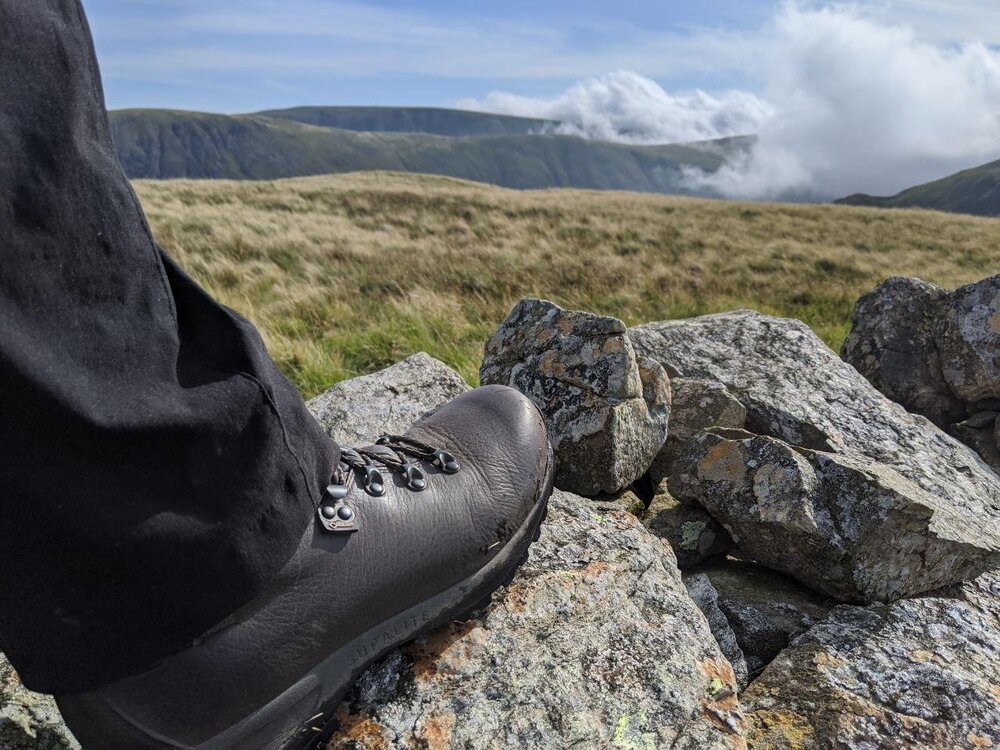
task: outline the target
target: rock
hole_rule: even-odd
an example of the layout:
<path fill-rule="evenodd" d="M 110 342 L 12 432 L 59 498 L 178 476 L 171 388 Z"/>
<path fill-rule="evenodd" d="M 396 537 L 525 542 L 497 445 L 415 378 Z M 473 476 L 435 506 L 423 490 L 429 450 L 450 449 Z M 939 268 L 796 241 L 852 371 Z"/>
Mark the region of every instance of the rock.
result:
<path fill-rule="evenodd" d="M 355 446 L 371 445 L 384 432 L 399 434 L 406 431 L 410 425 L 430 410 L 447 402 L 469 389 L 460 375 L 448 366 L 424 353 L 418 353 L 380 371 L 341 382 L 308 402 L 307 407 L 333 438 L 340 444 Z"/>
<path fill-rule="evenodd" d="M 15 672 L 4 656 L 0 653 L 0 750 L 79 750 L 80 746 L 63 723 L 54 701 L 51 697 L 30 692 L 22 686 Z"/>
<path fill-rule="evenodd" d="M 608 509 L 619 509 L 641 518 L 644 514 L 646 510 L 646 503 L 634 488 L 627 488 L 616 493 L 599 495 L 594 498 L 595 502 L 608 506 Z"/>
<path fill-rule="evenodd" d="M 739 428 L 745 427 L 746 410 L 723 384 L 713 381 L 679 377 L 671 379 L 672 397 L 669 434 L 663 448 L 654 460 L 648 472 L 654 487 L 669 475 L 669 466 L 683 442 L 699 432 L 712 426 Z"/>
<path fill-rule="evenodd" d="M 688 377 L 716 380 L 725 385 L 747 410 L 747 434 L 703 433 L 689 444 L 683 479 L 673 473 L 669 487 L 676 498 L 702 504 L 732 535 L 747 555 L 833 596 L 864 601 L 892 599 L 960 580 L 1000 565 L 1000 479 L 973 452 L 920 417 L 913 416 L 875 390 L 854 368 L 840 360 L 802 323 L 744 311 L 689 320 L 647 324 L 629 332 L 639 354 L 669 362 Z"/>
<path fill-rule="evenodd" d="M 689 595 L 707 619 L 711 631 L 723 654 L 732 666 L 739 691 L 745 689 L 748 683 L 748 666 L 734 631 L 727 617 L 720 608 L 718 594 L 708 576 L 701 572 L 684 574 L 683 579 Z"/>
<path fill-rule="evenodd" d="M 1000 564 L 1000 533 L 940 506 L 934 497 L 890 468 L 841 455 L 793 447 L 779 440 L 742 431 L 714 429 L 692 438 L 674 464 L 669 486 L 672 494 L 700 504 L 731 533 L 742 555 L 793 576 L 816 590 L 844 601 L 889 601 L 972 578 Z"/>
<path fill-rule="evenodd" d="M 683 571 L 726 553 L 734 547 L 733 542 L 728 532 L 700 506 L 679 501 L 670 494 L 665 481 L 658 488 L 657 493 L 643 517 L 643 523 L 652 533 L 667 540 L 673 549 L 679 566 Z"/>
<path fill-rule="evenodd" d="M 851 330 L 844 343 L 841 353 L 842 358 L 852 365 L 881 392 L 913 412 L 925 415 L 940 426 L 956 421 L 963 415 L 963 404 L 951 391 L 945 381 L 940 358 L 934 339 L 934 328 L 936 317 L 949 295 L 947 291 L 916 278 L 892 277 L 859 300 L 854 311 Z"/>
<path fill-rule="evenodd" d="M 622 321 L 585 312 L 566 311 L 551 302 L 526 298 L 519 302 L 487 343 L 480 375 L 482 384 L 498 383 L 515 387 L 534 401 L 545 417 L 556 456 L 556 486 L 588 496 L 617 491 L 628 486 L 644 474 L 663 445 L 667 431 L 671 390 L 667 375 L 659 364 L 636 357 Z"/>
<path fill-rule="evenodd" d="M 1000 748 L 1000 575 L 995 573 L 967 586 L 964 597 L 929 596 L 871 608 L 839 606 L 827 618 L 791 643 L 740 696 L 750 722 L 749 745 L 757 750 L 840 748 L 844 750 L 897 749 Z"/>
<path fill-rule="evenodd" d="M 934 340 L 940 355 L 944 379 L 957 397 L 969 402 L 1000 397 L 1000 274 L 979 282 L 962 287 L 951 294 L 935 321 Z"/>
<path fill-rule="evenodd" d="M 826 617 L 836 603 L 811 591 L 792 579 L 758 565 L 727 558 L 699 570 L 708 578 L 716 593 L 717 605 L 724 616 L 744 656 L 750 679 L 756 677 L 789 643 L 792 638 L 801 634 Z"/>
<path fill-rule="evenodd" d="M 977 452 L 986 464 L 992 468 L 994 472 L 1000 474 L 1000 439 L 994 425 L 982 428 L 973 428 L 964 423 L 947 427 L 948 433 Z"/>
<path fill-rule="evenodd" d="M 444 748 L 617 748 L 745 748 L 733 669 L 720 652 L 705 620 L 687 594 L 668 546 L 648 534 L 636 520 L 624 512 L 595 513 L 593 502 L 556 490 L 542 535 L 511 585 L 494 596 L 494 602 L 479 618 L 438 629 L 370 668 L 337 713 L 343 726 L 327 747 L 336 750 Z"/>

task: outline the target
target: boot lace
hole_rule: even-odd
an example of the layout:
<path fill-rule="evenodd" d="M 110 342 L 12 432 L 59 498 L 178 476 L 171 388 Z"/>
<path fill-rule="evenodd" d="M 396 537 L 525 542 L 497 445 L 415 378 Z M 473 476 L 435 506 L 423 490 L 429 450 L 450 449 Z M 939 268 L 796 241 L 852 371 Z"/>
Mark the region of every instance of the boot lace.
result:
<path fill-rule="evenodd" d="M 352 471 L 359 477 L 359 484 L 369 495 L 380 496 L 385 495 L 385 479 L 377 464 L 381 464 L 390 471 L 400 474 L 411 491 L 419 492 L 427 487 L 427 479 L 419 465 L 419 461 L 428 461 L 449 475 L 459 472 L 459 464 L 455 457 L 447 451 L 409 437 L 385 433 L 379 438 L 374 446 L 362 448 L 341 447 L 341 460 L 333 473 L 332 484 L 345 487 Z"/>
<path fill-rule="evenodd" d="M 460 467 L 456 458 L 447 451 L 408 437 L 386 433 L 382 435 L 373 446 L 362 448 L 342 447 L 340 460 L 332 476 L 323 500 L 318 509 L 318 520 L 325 531 L 336 534 L 355 532 L 359 530 L 358 520 L 353 509 L 346 501 L 349 491 L 348 483 L 352 474 L 358 476 L 358 485 L 370 495 L 377 497 L 383 496 L 386 491 L 385 478 L 378 465 L 403 476 L 406 485 L 411 491 L 419 492 L 427 488 L 427 479 L 418 462 L 427 461 L 447 474 L 457 473 Z"/>

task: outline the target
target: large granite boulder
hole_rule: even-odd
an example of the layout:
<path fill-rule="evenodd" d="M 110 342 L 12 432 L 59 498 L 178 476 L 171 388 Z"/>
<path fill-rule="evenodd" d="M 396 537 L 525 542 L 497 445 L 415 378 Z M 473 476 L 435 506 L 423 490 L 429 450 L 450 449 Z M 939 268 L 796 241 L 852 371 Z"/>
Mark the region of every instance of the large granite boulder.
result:
<path fill-rule="evenodd" d="M 657 486 L 669 475 L 670 465 L 683 445 L 693 436 L 710 427 L 744 428 L 746 421 L 746 409 L 723 384 L 715 381 L 690 378 L 674 377 L 671 381 L 672 397 L 669 434 L 666 442 L 649 469 L 649 480 L 653 486 Z"/>
<path fill-rule="evenodd" d="M 996 414 L 1000 407 L 1000 274 L 950 292 L 915 278 L 893 277 L 859 300 L 855 308 L 852 327 L 840 355 L 862 373 L 877 389 L 912 412 L 925 415 L 952 435 L 973 448 L 996 472 L 1000 474 L 1000 441 L 996 436 Z"/>
<path fill-rule="evenodd" d="M 860 298 L 855 307 L 851 330 L 844 343 L 841 353 L 842 358 L 851 364 L 881 392 L 913 412 L 925 415 L 940 426 L 959 421 L 965 416 L 964 403 L 951 392 L 945 381 L 939 353 L 934 340 L 935 321 L 942 304 L 949 296 L 947 291 L 916 278 L 892 277 L 871 292 Z"/>
<path fill-rule="evenodd" d="M 744 748 L 733 668 L 720 652 L 703 616 L 687 595 L 668 546 L 648 534 L 632 516 L 619 510 L 602 514 L 586 499 L 556 490 L 547 523 L 525 566 L 480 617 L 435 631 L 372 666 L 337 713 L 343 727 L 328 747 L 337 750 L 445 748 L 618 748 Z"/>
<path fill-rule="evenodd" d="M 384 432 L 402 434 L 416 421 L 430 411 L 458 396 L 469 388 L 459 374 L 448 366 L 424 353 L 418 353 L 380 371 L 340 382 L 308 402 L 307 406 L 312 414 L 338 443 L 351 446 L 370 446 Z"/>
<path fill-rule="evenodd" d="M 556 486 L 587 496 L 616 492 L 628 486 L 645 473 L 666 440 L 670 404 L 670 381 L 660 364 L 636 356 L 623 323 L 617 319 L 563 309 L 548 301 L 526 298 L 518 303 L 487 343 L 480 373 L 481 383 L 513 386 L 533 400 L 544 416 L 556 456 Z"/>
<path fill-rule="evenodd" d="M 746 431 L 709 430 L 690 441 L 678 466 L 671 471 L 670 490 L 676 498 L 700 503 L 734 536 L 742 551 L 763 564 L 785 572 L 822 591 L 847 600 L 889 600 L 957 581 L 1000 565 L 1000 480 L 973 451 L 881 395 L 852 367 L 842 361 L 802 323 L 743 311 L 688 320 L 651 323 L 629 331 L 637 353 L 670 365 L 683 376 L 722 382 L 747 410 Z"/>
<path fill-rule="evenodd" d="M 993 573 L 965 586 L 957 593 L 916 598 L 871 608 L 838 606 L 829 617 L 798 638 L 772 662 L 741 697 L 751 728 L 747 739 L 754 750 L 819 750 L 830 747 L 845 750 L 907 750 L 982 749 L 1000 747 L 1000 574 Z"/>
<path fill-rule="evenodd" d="M 958 289 L 948 297 L 946 304 L 942 305 L 935 322 L 934 340 L 940 355 L 944 379 L 957 397 L 967 402 L 1000 398 L 1000 274 Z"/>

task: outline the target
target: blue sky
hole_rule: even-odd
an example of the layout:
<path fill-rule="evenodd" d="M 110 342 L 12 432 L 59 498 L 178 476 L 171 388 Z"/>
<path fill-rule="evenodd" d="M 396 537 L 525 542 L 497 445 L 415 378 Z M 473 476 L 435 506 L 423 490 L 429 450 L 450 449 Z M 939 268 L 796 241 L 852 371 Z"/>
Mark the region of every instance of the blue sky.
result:
<path fill-rule="evenodd" d="M 95 36 L 109 107 L 161 107 L 232 113 L 307 104 L 454 106 L 554 119 L 564 124 L 564 132 L 595 138 L 644 143 L 692 141 L 752 133 L 759 139 L 748 161 L 705 178 L 709 188 L 731 197 L 763 198 L 792 194 L 836 196 L 858 191 L 888 193 L 1000 157 L 1000 3 L 990 0 L 673 0 L 508 0 L 488 4 L 440 0 L 84 0 Z"/>
<path fill-rule="evenodd" d="M 683 87 L 731 85 L 737 76 L 691 58 L 690 39 L 704 29 L 736 29 L 759 25 L 767 18 L 774 3 L 751 0 L 715 2 L 623 0 L 614 4 L 584 1 L 474 3 L 440 0 L 428 2 L 349 2 L 334 0 L 85 0 L 104 74 L 109 107 L 155 106 L 233 112 L 306 103 L 447 105 L 460 98 L 481 96 L 498 87 L 533 95 L 558 91 L 577 79 L 617 69 L 639 67 L 667 85 Z"/>
<path fill-rule="evenodd" d="M 618 0 L 612 3 L 589 0 L 465 2 L 451 0 L 357 2 L 335 0 L 84 0 L 95 36 L 110 107 L 164 107 L 237 112 L 307 103 L 445 105 L 500 89 L 531 95 L 553 94 L 580 79 L 620 69 L 632 70 L 672 89 L 753 86 L 746 73 L 753 63 L 733 56 L 734 36 L 752 34 L 767 26 L 780 4 L 769 0 Z M 864 3 L 879 13 L 960 40 L 965 32 L 983 28 L 998 12 L 980 9 L 970 0 L 902 0 L 894 3 Z"/>

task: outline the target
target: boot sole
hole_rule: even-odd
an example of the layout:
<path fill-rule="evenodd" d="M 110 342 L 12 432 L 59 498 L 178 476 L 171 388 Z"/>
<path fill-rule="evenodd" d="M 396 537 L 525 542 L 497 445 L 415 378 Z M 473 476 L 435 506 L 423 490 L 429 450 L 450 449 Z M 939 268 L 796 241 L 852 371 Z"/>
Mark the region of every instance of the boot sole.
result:
<path fill-rule="evenodd" d="M 495 556 L 472 576 L 370 629 L 333 653 L 280 695 L 241 721 L 211 739 L 196 745 L 182 744 L 147 728 L 108 705 L 102 707 L 114 714 L 101 719 L 73 709 L 73 723 L 83 736 L 108 738 L 109 722 L 118 725 L 117 737 L 106 746 L 136 750 L 231 750 L 312 750 L 323 745 L 339 727 L 333 715 L 347 691 L 367 668 L 382 656 L 428 631 L 455 620 L 462 620 L 489 604 L 495 591 L 511 582 L 519 567 L 527 560 L 530 545 L 539 538 L 542 524 L 547 515 L 547 503 L 553 487 L 554 455 L 549 446 L 546 471 L 531 511 L 520 527 Z"/>

